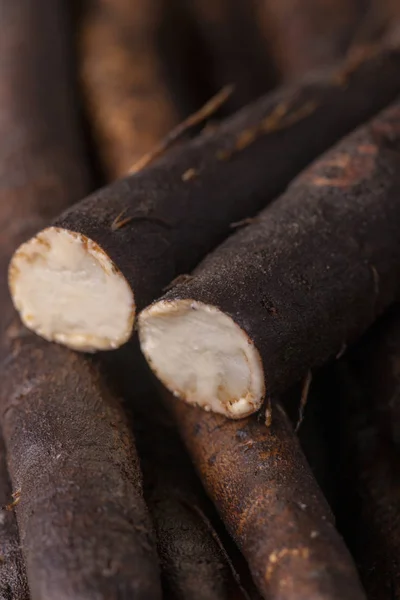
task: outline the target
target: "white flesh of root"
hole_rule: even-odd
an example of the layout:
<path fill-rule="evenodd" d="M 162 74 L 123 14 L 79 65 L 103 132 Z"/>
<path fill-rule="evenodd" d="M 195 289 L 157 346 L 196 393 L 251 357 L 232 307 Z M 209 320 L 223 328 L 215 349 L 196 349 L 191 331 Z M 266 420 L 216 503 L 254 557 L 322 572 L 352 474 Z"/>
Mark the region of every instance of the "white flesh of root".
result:
<path fill-rule="evenodd" d="M 213 306 L 190 300 L 159 301 L 146 309 L 139 315 L 138 322 L 141 348 L 154 373 L 174 395 L 189 403 L 234 419 L 242 418 L 256 411 L 261 407 L 265 393 L 264 377 L 262 363 L 258 351 L 246 333 L 227 315 Z"/>
<path fill-rule="evenodd" d="M 50 226 L 18 248 L 11 261 L 9 269 L 9 286 L 14 304 L 26 326 L 45 339 L 63 344 L 77 350 L 90 352 L 117 348 L 127 341 L 132 333 L 135 311 L 133 292 L 124 277 L 104 251 L 94 242 L 81 234 Z"/>

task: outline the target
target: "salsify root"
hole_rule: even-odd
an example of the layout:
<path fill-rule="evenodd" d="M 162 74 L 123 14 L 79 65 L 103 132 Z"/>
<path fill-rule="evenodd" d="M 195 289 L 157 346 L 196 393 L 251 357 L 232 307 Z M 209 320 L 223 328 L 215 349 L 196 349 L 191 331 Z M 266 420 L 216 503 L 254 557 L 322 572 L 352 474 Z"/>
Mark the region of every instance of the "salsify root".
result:
<path fill-rule="evenodd" d="M 198 138 L 171 151 L 144 170 L 114 183 L 74 206 L 46 229 L 18 249 L 11 262 L 9 282 L 14 303 L 26 325 L 45 338 L 81 350 L 92 351 L 116 348 L 126 342 L 132 334 L 136 313 L 159 295 L 163 287 L 178 275 L 186 273 L 230 231 L 230 225 L 252 215 L 275 198 L 298 172 L 328 146 L 393 99 L 400 90 L 398 74 L 400 55 L 397 49 L 387 48 L 380 51 L 375 49 L 359 58 L 358 63 L 345 64 L 339 69 L 274 93 L 247 107 L 215 129 L 206 131 Z"/>

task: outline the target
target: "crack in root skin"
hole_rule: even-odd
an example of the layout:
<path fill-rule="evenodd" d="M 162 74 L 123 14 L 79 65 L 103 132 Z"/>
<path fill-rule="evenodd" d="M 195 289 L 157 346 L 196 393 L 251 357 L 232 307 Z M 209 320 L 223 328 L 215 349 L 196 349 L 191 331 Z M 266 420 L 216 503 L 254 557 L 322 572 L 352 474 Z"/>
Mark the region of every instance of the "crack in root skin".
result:
<path fill-rule="evenodd" d="M 298 432 L 304 418 L 304 412 L 307 404 L 309 392 L 312 381 L 312 373 L 310 369 L 305 376 L 302 388 L 299 409 L 299 415 L 295 430 L 296 434 Z"/>

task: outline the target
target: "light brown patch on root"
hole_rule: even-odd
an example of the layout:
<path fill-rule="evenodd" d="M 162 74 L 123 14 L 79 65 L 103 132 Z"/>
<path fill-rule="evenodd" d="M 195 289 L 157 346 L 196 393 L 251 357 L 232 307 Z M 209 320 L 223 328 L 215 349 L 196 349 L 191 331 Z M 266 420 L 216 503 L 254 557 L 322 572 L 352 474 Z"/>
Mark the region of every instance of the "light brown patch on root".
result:
<path fill-rule="evenodd" d="M 274 551 L 270 554 L 268 558 L 268 562 L 265 574 L 265 581 L 269 582 L 276 568 L 281 560 L 286 557 L 289 556 L 299 557 L 305 560 L 309 558 L 310 553 L 307 547 L 302 546 L 298 548 L 284 548 L 278 551 Z"/>
<path fill-rule="evenodd" d="M 217 160 L 222 161 L 226 161 L 230 160 L 234 153 L 232 151 L 224 150 L 219 150 L 216 155 Z"/>
<path fill-rule="evenodd" d="M 182 181 L 186 182 L 191 180 L 195 178 L 197 175 L 197 170 L 194 168 L 189 168 L 183 173 L 182 177 Z"/>
<path fill-rule="evenodd" d="M 271 397 L 268 396 L 267 399 L 266 403 L 265 418 L 265 425 L 268 429 L 271 426 L 272 422 L 272 404 Z"/>
<path fill-rule="evenodd" d="M 308 101 L 297 109 L 290 112 L 288 106 L 286 112 L 282 112 L 276 111 L 276 114 L 266 118 L 262 123 L 262 133 L 270 133 L 288 128 L 298 122 L 302 120 L 314 112 L 318 107 L 318 102 L 314 101 Z"/>
<path fill-rule="evenodd" d="M 239 133 L 232 149 L 228 150 L 220 150 L 217 154 L 217 160 L 228 160 L 235 154 L 249 147 L 262 136 L 276 132 L 287 128 L 302 120 L 315 111 L 318 106 L 317 101 L 309 101 L 296 109 L 292 109 L 295 99 L 291 99 L 277 104 L 268 115 L 252 128 L 247 129 Z"/>
<path fill-rule="evenodd" d="M 243 530 L 245 529 L 248 522 L 251 518 L 253 514 L 256 514 L 260 512 L 260 509 L 264 510 L 267 500 L 267 494 L 257 496 L 257 499 L 249 504 L 247 508 L 241 514 L 238 522 L 237 531 L 237 537 L 241 538 L 243 534 Z"/>
<path fill-rule="evenodd" d="M 324 160 L 320 160 L 307 170 L 300 179 L 306 180 L 316 187 L 325 187 L 348 188 L 356 185 L 367 177 L 374 171 L 376 158 L 379 149 L 374 145 L 370 144 L 359 145 L 355 151 L 354 155 L 341 153 L 331 158 Z M 330 176 L 326 173 L 330 168 L 337 169 L 340 173 Z"/>
<path fill-rule="evenodd" d="M 344 86 L 348 84 L 350 79 L 365 63 L 374 58 L 381 52 L 381 46 L 377 44 L 362 45 L 364 46 L 353 47 L 349 50 L 344 67 L 339 71 L 335 73 L 332 81 L 333 85 Z"/>
<path fill-rule="evenodd" d="M 258 129 L 250 129 L 242 132 L 238 137 L 236 141 L 234 151 L 238 152 L 244 149 L 249 146 L 255 141 L 258 136 Z"/>
<path fill-rule="evenodd" d="M 13 511 L 16 505 L 20 502 L 21 498 L 21 491 L 20 489 L 12 493 L 13 501 L 10 503 L 2 507 L 3 510 L 9 511 Z"/>

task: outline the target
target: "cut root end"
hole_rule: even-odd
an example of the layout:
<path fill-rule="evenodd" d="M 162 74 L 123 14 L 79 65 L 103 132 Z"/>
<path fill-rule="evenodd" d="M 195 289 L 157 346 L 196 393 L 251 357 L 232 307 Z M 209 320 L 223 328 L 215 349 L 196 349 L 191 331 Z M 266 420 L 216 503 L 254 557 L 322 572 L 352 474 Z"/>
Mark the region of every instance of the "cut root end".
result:
<path fill-rule="evenodd" d="M 9 286 L 14 304 L 26 326 L 45 339 L 65 345 L 76 350 L 90 352 L 117 348 L 128 340 L 132 332 L 135 314 L 135 306 L 133 293 L 125 278 L 98 244 L 81 234 L 56 227 L 49 227 L 19 247 L 12 258 L 9 269 Z"/>
<path fill-rule="evenodd" d="M 159 301 L 146 309 L 140 315 L 138 321 L 141 348 L 154 373 L 174 395 L 189 403 L 234 419 L 243 418 L 258 410 L 262 404 L 265 393 L 264 378 L 262 363 L 258 351 L 246 333 L 229 316 L 213 306 L 190 300 Z"/>

